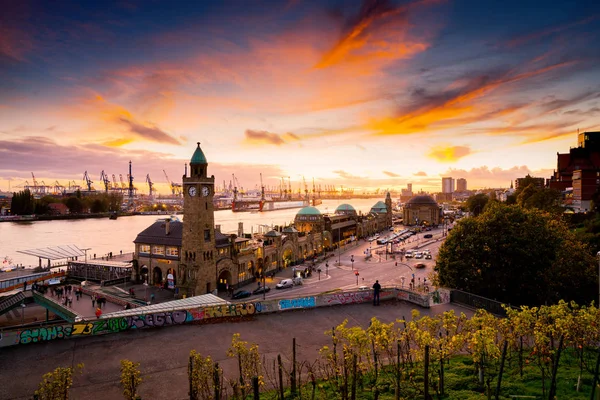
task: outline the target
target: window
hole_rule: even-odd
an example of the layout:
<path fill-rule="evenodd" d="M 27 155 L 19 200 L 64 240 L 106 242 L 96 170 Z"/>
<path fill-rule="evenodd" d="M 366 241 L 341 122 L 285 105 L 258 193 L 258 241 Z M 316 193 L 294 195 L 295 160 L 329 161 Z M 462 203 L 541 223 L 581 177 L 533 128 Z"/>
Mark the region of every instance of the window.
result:
<path fill-rule="evenodd" d="M 166 255 L 172 257 L 178 257 L 179 255 L 179 251 L 178 247 L 167 247 L 166 250 Z"/>
<path fill-rule="evenodd" d="M 147 254 L 150 253 L 150 245 L 144 244 L 143 244 L 139 246 L 139 253 L 143 253 Z"/>
<path fill-rule="evenodd" d="M 210 231 L 211 230 L 207 229 L 205 230 L 204 231 L 204 238 L 205 242 L 207 242 L 211 241 L 211 238 Z"/>
<path fill-rule="evenodd" d="M 165 251 L 164 246 L 152 246 L 152 254 L 155 255 L 163 255 L 164 257 Z"/>

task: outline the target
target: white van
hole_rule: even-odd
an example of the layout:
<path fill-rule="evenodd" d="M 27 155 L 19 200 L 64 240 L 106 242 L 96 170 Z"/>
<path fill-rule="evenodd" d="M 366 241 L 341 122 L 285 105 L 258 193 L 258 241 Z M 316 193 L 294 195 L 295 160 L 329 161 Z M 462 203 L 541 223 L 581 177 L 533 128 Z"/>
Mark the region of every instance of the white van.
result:
<path fill-rule="evenodd" d="M 294 284 L 292 279 L 285 279 L 276 284 L 276 289 L 283 289 L 291 287 L 293 287 Z"/>

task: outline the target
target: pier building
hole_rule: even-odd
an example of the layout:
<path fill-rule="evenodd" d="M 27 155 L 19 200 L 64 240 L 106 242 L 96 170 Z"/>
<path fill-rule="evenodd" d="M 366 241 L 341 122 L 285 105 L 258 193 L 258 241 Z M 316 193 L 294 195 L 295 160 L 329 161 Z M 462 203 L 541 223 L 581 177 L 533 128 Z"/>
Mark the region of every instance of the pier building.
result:
<path fill-rule="evenodd" d="M 199 143 L 190 161 L 190 173 L 183 176 L 184 211 L 183 223 L 176 218 L 160 219 L 138 234 L 135 240 L 133 279 L 153 285 L 162 285 L 166 288 L 175 290 L 181 296 L 192 296 L 239 287 L 315 257 L 350 242 L 392 227 L 391 195 L 387 194 L 385 201 L 378 201 L 367 214 L 358 213 L 350 204 L 341 204 L 333 214 L 323 214 L 314 207 L 308 206 L 299 210 L 291 226 L 279 227 L 266 233 L 254 234 L 244 233 L 243 223 L 239 223 L 237 234 L 224 235 L 219 226 L 214 224 L 214 176 L 209 176 L 207 160 Z"/>

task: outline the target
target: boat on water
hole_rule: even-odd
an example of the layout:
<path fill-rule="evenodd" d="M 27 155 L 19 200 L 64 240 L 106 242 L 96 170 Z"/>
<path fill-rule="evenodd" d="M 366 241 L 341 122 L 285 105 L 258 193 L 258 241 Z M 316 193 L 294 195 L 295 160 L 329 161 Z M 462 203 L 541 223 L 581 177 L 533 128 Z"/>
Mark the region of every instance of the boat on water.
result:
<path fill-rule="evenodd" d="M 13 261 L 7 256 L 5 256 L 0 267 L 0 272 L 8 272 L 13 271 L 17 269 L 17 266 L 13 264 Z"/>
<path fill-rule="evenodd" d="M 295 208 L 302 208 L 310 205 L 310 200 L 285 200 L 263 199 L 248 199 L 242 198 L 233 200 L 231 210 L 234 212 L 261 212 L 272 211 Z"/>

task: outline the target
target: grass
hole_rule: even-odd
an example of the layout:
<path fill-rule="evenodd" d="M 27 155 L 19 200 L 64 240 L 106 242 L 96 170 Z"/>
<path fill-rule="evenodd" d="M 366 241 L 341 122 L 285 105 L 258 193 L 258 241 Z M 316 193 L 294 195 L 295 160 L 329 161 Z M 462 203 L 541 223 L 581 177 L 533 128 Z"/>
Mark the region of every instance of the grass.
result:
<path fill-rule="evenodd" d="M 457 356 L 444 364 L 445 396 L 438 396 L 434 388 L 435 382 L 430 385 L 430 394 L 433 399 L 456 400 L 480 400 L 488 398 L 486 390 L 479 385 L 476 367 L 469 356 Z M 515 357 L 511 362 L 506 362 L 499 399 L 547 399 L 551 378 L 548 373 L 545 383 L 545 393 L 543 398 L 541 374 L 539 367 L 525 364 L 522 377 Z M 567 350 L 563 353 L 557 375 L 557 384 L 556 399 L 583 400 L 590 399 L 593 377 L 592 373 L 584 370 L 581 377 L 580 390 L 576 392 L 579 370 L 576 358 Z M 410 372 L 403 368 L 400 393 L 400 399 L 423 399 L 423 366 L 417 366 L 412 377 L 407 376 Z M 380 371 L 378 382 L 379 393 L 378 400 L 395 400 L 395 385 L 393 370 Z M 331 381 L 322 380 L 317 382 L 314 399 L 341 399 L 340 389 Z M 372 376 L 369 372 L 357 380 L 357 399 L 365 400 L 376 399 Z M 311 383 L 301 386 L 300 395 L 292 397 L 288 388 L 286 388 L 286 399 L 313 399 Z M 274 391 L 261 393 L 261 399 L 278 399 L 278 394 Z M 497 382 L 497 376 L 490 382 L 491 392 L 489 398 L 494 399 Z M 596 353 L 590 352 L 590 360 L 594 360 L 590 368 L 594 366 Z M 596 394 L 600 400 L 600 389 L 596 389 Z M 307 380 L 304 375 L 301 380 Z"/>

